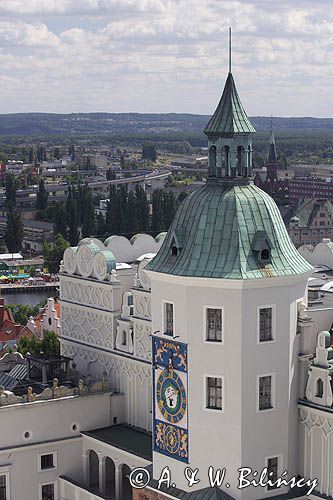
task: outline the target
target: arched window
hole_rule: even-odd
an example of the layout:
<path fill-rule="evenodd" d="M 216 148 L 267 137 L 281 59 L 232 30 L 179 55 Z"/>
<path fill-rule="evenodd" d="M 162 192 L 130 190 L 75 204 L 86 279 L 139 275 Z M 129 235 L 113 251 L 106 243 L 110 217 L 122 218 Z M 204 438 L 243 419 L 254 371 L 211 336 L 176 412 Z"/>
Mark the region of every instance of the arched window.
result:
<path fill-rule="evenodd" d="M 89 453 L 89 487 L 93 489 L 99 490 L 100 485 L 99 484 L 99 459 L 97 454 L 94 450 L 90 450 Z"/>
<path fill-rule="evenodd" d="M 217 151 L 215 146 L 211 146 L 210 150 L 209 151 L 209 172 L 210 176 L 216 176 L 216 161 Z"/>
<path fill-rule="evenodd" d="M 171 252 L 172 256 L 177 256 L 178 254 L 178 249 L 176 245 L 173 245 L 171 248 Z"/>
<path fill-rule="evenodd" d="M 243 175 L 244 165 L 244 149 L 242 146 L 238 146 L 237 151 L 237 171 L 239 176 Z"/>
<path fill-rule="evenodd" d="M 321 398 L 323 397 L 323 392 L 324 388 L 323 385 L 323 381 L 320 377 L 317 381 L 316 388 L 316 397 Z"/>

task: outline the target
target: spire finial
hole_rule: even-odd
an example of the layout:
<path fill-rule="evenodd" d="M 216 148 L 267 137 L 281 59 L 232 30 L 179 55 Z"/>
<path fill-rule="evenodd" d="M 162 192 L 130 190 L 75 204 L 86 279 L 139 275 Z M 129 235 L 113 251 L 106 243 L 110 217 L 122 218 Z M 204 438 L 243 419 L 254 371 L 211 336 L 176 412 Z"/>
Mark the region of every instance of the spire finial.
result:
<path fill-rule="evenodd" d="M 231 74 L 232 58 L 232 29 L 233 28 L 229 27 L 229 74 Z"/>

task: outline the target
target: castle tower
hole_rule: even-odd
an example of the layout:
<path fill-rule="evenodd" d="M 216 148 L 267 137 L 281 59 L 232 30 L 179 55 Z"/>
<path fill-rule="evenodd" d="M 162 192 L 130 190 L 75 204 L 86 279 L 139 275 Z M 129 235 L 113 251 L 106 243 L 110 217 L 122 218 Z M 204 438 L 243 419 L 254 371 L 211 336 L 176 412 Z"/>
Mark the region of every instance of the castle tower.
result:
<path fill-rule="evenodd" d="M 269 196 L 250 181 L 253 128 L 242 106 L 230 70 L 222 97 L 217 109 L 205 130 L 209 145 L 209 177 L 205 185 L 186 199 L 179 209 L 159 252 L 146 268 L 151 281 L 153 348 L 153 434 L 154 442 L 153 469 L 154 479 L 158 479 L 166 466 L 170 468 L 173 483 L 181 490 L 197 495 L 190 498 L 205 498 L 203 490 L 210 486 L 207 467 L 226 468 L 226 477 L 216 496 L 208 498 L 261 499 L 284 493 L 286 489 L 254 488 L 238 489 L 239 467 L 250 467 L 259 474 L 266 466 L 273 479 L 287 469 L 289 477 L 298 474 L 297 444 L 298 340 L 296 335 L 297 307 L 303 300 L 311 267 L 299 254 L 291 242 L 276 204 Z M 197 469 L 200 482 L 189 487 L 184 471 L 185 467 Z M 238 148 L 250 153 L 237 159 Z"/>
<path fill-rule="evenodd" d="M 237 91 L 233 76 L 231 70 L 231 30 L 230 32 L 230 44 L 229 71 L 221 99 L 214 113 L 204 131 L 208 138 L 209 164 L 209 177 L 235 177 L 236 175 L 247 177 L 250 175 L 252 166 L 252 136 L 255 130 L 248 117 L 243 107 Z"/>

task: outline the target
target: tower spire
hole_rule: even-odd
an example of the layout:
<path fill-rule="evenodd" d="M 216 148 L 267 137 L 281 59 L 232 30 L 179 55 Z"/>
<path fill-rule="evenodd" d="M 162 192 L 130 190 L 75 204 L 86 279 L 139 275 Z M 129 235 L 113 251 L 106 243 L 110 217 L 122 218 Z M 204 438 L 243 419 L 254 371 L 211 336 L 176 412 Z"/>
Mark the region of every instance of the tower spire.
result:
<path fill-rule="evenodd" d="M 229 27 L 229 74 L 231 74 L 232 62 L 232 29 L 233 28 Z"/>

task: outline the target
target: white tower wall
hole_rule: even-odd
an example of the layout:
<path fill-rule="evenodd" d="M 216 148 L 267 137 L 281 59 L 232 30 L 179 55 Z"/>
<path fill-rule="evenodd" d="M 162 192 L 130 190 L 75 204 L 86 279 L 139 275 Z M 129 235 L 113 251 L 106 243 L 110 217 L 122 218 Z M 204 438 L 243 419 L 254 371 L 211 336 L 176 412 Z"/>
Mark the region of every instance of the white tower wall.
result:
<path fill-rule="evenodd" d="M 235 498 L 251 500 L 273 496 L 283 491 L 254 488 L 238 489 L 238 468 L 247 466 L 260 472 L 266 465 L 265 458 L 279 456 L 280 467 L 296 475 L 298 470 L 297 455 L 297 398 L 298 382 L 297 373 L 298 339 L 296 335 L 297 303 L 303 299 L 306 286 L 307 276 L 253 280 L 228 280 L 179 277 L 150 272 L 152 291 L 152 331 L 163 338 L 163 301 L 174 302 L 175 340 L 188 344 L 188 402 L 189 464 L 184 464 L 159 453 L 154 453 L 154 477 L 159 478 L 164 467 L 168 466 L 172 472 L 172 481 L 178 488 L 191 491 L 209 486 L 207 465 L 217 468 L 227 467 L 226 478 L 222 488 Z M 223 344 L 204 341 L 206 306 L 223 307 Z M 206 409 L 205 404 L 205 376 L 223 377 L 223 411 Z M 258 344 L 258 307 L 267 305 L 272 306 L 274 311 L 274 342 Z M 257 411 L 258 375 L 273 374 L 274 383 L 274 410 Z M 189 489 L 184 473 L 185 466 L 199 470 L 198 477 L 201 481 Z M 227 481 L 230 485 L 229 490 L 224 486 Z"/>

